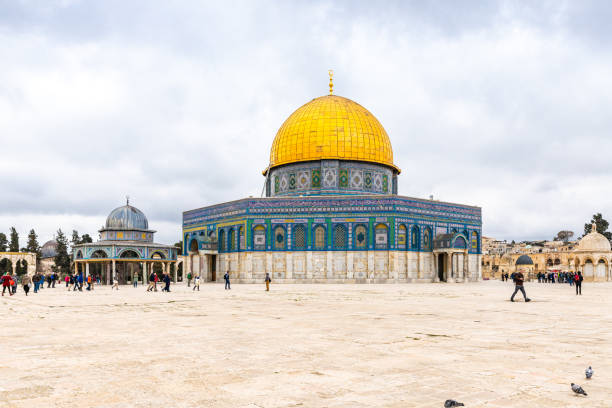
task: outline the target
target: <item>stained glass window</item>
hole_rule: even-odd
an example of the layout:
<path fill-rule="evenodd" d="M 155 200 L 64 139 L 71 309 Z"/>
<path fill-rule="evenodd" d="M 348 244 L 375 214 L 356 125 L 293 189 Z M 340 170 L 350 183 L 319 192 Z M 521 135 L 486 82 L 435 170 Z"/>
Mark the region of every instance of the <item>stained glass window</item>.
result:
<path fill-rule="evenodd" d="M 414 249 L 419 249 L 420 245 L 419 227 L 415 226 L 411 228 L 411 248 Z"/>
<path fill-rule="evenodd" d="M 388 247 L 388 230 L 387 226 L 383 224 L 380 224 L 376 226 L 375 231 L 375 245 L 376 249 L 387 249 Z"/>
<path fill-rule="evenodd" d="M 253 246 L 255 250 L 265 250 L 266 248 L 266 231 L 264 226 L 260 225 L 259 225 L 254 228 L 253 233 Z"/>
<path fill-rule="evenodd" d="M 226 250 L 225 231 L 221 229 L 220 231 L 219 229 L 219 251 L 224 251 Z"/>
<path fill-rule="evenodd" d="M 230 251 L 235 251 L 236 249 L 235 231 L 232 227 L 229 232 L 229 245 Z"/>
<path fill-rule="evenodd" d="M 430 249 L 431 237 L 431 233 L 429 228 L 427 228 L 424 230 L 423 239 L 423 245 L 425 249 Z"/>
<path fill-rule="evenodd" d="M 406 240 L 407 236 L 406 229 L 405 225 L 401 224 L 398 228 L 398 241 L 397 245 L 399 249 L 405 249 L 406 247 Z"/>
<path fill-rule="evenodd" d="M 306 241 L 305 230 L 304 226 L 300 225 L 298 225 L 293 228 L 293 249 L 300 250 L 301 250 L 305 249 L 306 245 Z"/>
<path fill-rule="evenodd" d="M 367 247 L 367 230 L 365 226 L 363 225 L 357 225 L 354 231 L 355 243 L 355 248 L 358 249 L 363 249 Z"/>
<path fill-rule="evenodd" d="M 285 230 L 283 227 L 279 226 L 275 228 L 274 233 L 274 248 L 278 250 L 282 250 L 285 249 Z"/>
<path fill-rule="evenodd" d="M 315 229 L 314 233 L 315 239 L 315 249 L 324 249 L 325 247 L 325 228 L 322 226 L 317 226 Z"/>
<path fill-rule="evenodd" d="M 478 248 L 478 233 L 475 231 L 473 231 L 471 235 L 471 247 L 472 249 L 477 250 Z"/>
<path fill-rule="evenodd" d="M 343 225 L 336 225 L 334 228 L 334 247 L 337 249 L 346 249 L 347 244 L 347 240 L 346 227 Z"/>

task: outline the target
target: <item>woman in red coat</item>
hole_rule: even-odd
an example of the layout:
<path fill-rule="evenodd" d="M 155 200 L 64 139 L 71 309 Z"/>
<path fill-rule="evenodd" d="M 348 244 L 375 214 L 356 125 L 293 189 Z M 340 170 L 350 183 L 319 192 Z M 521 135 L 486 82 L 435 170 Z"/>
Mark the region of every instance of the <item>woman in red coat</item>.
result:
<path fill-rule="evenodd" d="M 4 296 L 5 291 L 8 290 L 10 296 L 14 295 L 13 294 L 11 287 L 11 282 L 12 278 L 7 271 L 4 276 L 1 277 L 3 289 L 2 292 L 2 296 Z"/>

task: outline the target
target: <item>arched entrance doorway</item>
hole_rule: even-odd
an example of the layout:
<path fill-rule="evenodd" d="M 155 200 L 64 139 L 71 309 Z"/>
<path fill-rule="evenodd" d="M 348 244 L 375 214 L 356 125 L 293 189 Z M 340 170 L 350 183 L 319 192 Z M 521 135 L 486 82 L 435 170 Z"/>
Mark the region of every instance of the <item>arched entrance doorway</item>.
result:
<path fill-rule="evenodd" d="M 120 254 L 120 259 L 123 260 L 116 265 L 116 271 L 118 278 L 120 284 L 133 283 L 134 280 L 140 280 L 142 273 L 140 262 L 140 257 L 135 251 L 131 250 L 126 250 Z M 135 261 L 129 261 L 133 259 Z"/>

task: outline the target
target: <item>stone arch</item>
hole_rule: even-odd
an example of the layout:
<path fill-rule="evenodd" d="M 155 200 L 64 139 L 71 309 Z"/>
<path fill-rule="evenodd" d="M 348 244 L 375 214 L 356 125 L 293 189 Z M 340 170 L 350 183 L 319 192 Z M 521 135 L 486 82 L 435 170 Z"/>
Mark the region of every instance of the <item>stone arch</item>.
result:
<path fill-rule="evenodd" d="M 188 252 L 197 252 L 199 248 L 198 240 L 195 238 L 193 238 L 189 241 Z"/>
<path fill-rule="evenodd" d="M 151 259 L 166 259 L 166 257 L 164 253 L 160 251 L 155 251 L 150 255 Z"/>
<path fill-rule="evenodd" d="M 558 257 L 554 259 L 553 264 L 556 266 L 561 264 L 561 261 Z"/>
<path fill-rule="evenodd" d="M 90 258 L 107 258 L 109 257 L 105 250 L 101 249 L 98 249 L 91 254 Z"/>
<path fill-rule="evenodd" d="M 83 258 L 83 254 L 82 250 L 78 250 L 75 257 L 77 258 L 75 259 L 81 259 Z"/>
<path fill-rule="evenodd" d="M 584 278 L 588 280 L 592 280 L 594 278 L 595 272 L 595 263 L 591 256 L 586 256 L 583 262 L 583 268 L 582 266 Z"/>
<path fill-rule="evenodd" d="M 130 248 L 125 248 L 127 249 L 123 249 L 119 254 L 119 258 L 140 259 L 140 256 L 137 251 L 134 250 Z"/>

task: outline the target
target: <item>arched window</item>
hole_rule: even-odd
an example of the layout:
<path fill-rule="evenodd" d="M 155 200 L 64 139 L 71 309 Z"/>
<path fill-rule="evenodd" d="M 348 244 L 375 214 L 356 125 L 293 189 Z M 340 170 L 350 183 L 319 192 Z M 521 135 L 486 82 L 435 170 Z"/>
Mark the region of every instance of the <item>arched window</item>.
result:
<path fill-rule="evenodd" d="M 423 235 L 423 246 L 425 250 L 430 250 L 431 248 L 431 230 L 428 226 L 427 228 L 425 228 Z"/>
<path fill-rule="evenodd" d="M 467 244 L 465 240 L 462 236 L 457 236 L 455 239 L 453 246 L 453 248 L 461 249 L 465 249 L 467 246 Z"/>
<path fill-rule="evenodd" d="M 334 248 L 337 249 L 346 249 L 347 245 L 347 230 L 345 226 L 341 224 L 339 224 L 334 227 Z"/>
<path fill-rule="evenodd" d="M 192 252 L 197 252 L 199 248 L 198 247 L 198 242 L 196 239 L 192 239 L 189 244 L 189 251 Z"/>
<path fill-rule="evenodd" d="M 417 226 L 413 226 L 411 230 L 411 249 L 417 249 L 417 251 L 420 247 L 420 232 L 418 227 Z"/>
<path fill-rule="evenodd" d="M 398 249 L 406 249 L 407 237 L 407 233 L 406 226 L 402 224 L 400 224 L 398 228 L 398 240 L 397 245 Z"/>
<path fill-rule="evenodd" d="M 219 232 L 219 242 L 218 240 L 219 246 L 219 251 L 221 252 L 226 251 L 227 246 L 226 248 L 225 231 L 222 229 L 220 229 Z"/>
<path fill-rule="evenodd" d="M 375 248 L 378 249 L 387 249 L 388 247 L 388 227 L 384 224 L 378 224 L 375 228 Z"/>
<path fill-rule="evenodd" d="M 320 249 L 325 249 L 325 228 L 320 225 L 315 228 L 314 233 L 315 249 L 322 250 Z"/>
<path fill-rule="evenodd" d="M 259 225 L 254 228 L 253 233 L 253 246 L 255 250 L 265 250 L 266 248 L 266 231 L 264 226 L 260 225 Z"/>
<path fill-rule="evenodd" d="M 236 249 L 236 236 L 235 231 L 232 227 L 229 232 L 229 247 L 230 251 L 235 251 Z"/>
<path fill-rule="evenodd" d="M 277 250 L 284 250 L 286 247 L 286 241 L 285 230 L 283 227 L 279 226 L 274 229 L 274 248 Z"/>
<path fill-rule="evenodd" d="M 244 228 L 244 227 L 240 226 L 242 227 L 239 227 L 239 231 L 238 238 L 239 242 L 238 243 L 238 247 L 240 250 L 244 250 L 245 248 Z"/>
<path fill-rule="evenodd" d="M 478 249 L 478 233 L 475 231 L 474 230 L 471 234 L 471 246 L 472 250 L 477 251 Z"/>
<path fill-rule="evenodd" d="M 298 250 L 304 250 L 306 247 L 306 240 L 305 227 L 302 225 L 298 225 L 293 228 L 292 236 L 293 234 L 293 249 Z"/>
<path fill-rule="evenodd" d="M 363 249 L 367 248 L 367 230 L 365 226 L 363 225 L 357 225 L 354 230 L 354 247 L 357 249 Z"/>

